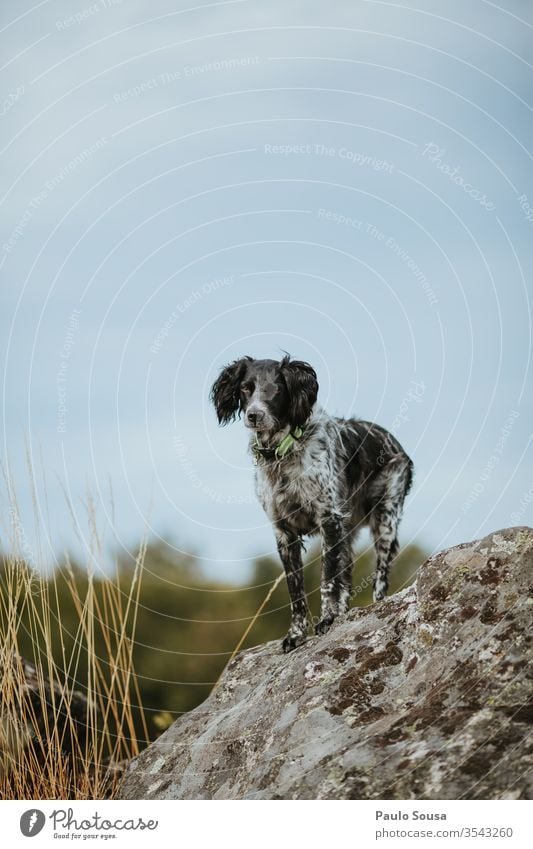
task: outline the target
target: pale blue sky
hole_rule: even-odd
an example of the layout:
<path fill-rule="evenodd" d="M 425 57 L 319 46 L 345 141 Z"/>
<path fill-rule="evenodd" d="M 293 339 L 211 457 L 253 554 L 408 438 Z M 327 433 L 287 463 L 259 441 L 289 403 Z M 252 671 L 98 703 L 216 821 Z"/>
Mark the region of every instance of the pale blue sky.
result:
<path fill-rule="evenodd" d="M 253 496 L 252 471 L 242 424 L 219 430 L 206 396 L 219 367 L 239 354 L 274 358 L 284 349 L 316 366 L 322 403 L 331 412 L 370 418 L 394 430 L 416 463 L 416 482 L 406 508 L 401 538 L 437 549 L 515 523 L 532 523 L 533 480 L 530 299 L 533 261 L 532 58 L 533 10 L 528 2 L 436 1 L 407 6 L 394 2 L 265 2 L 185 3 L 181 12 L 174 2 L 29 2 L 3 3 L 0 24 L 5 64 L 2 71 L 1 333 L 3 376 L 3 461 L 9 460 L 21 508 L 27 547 L 34 546 L 31 497 L 25 466 L 25 441 L 38 471 L 37 502 L 47 529 L 42 544 L 48 552 L 79 548 L 62 491 L 70 493 L 83 544 L 88 545 L 87 492 L 92 492 L 107 545 L 134 546 L 148 521 L 152 537 L 171 537 L 180 550 L 197 552 L 211 574 L 241 579 L 250 556 L 274 552 L 271 530 Z M 109 486 L 114 491 L 115 517 L 110 516 Z M 2 542 L 8 541 L 9 519 L 3 520 Z"/>

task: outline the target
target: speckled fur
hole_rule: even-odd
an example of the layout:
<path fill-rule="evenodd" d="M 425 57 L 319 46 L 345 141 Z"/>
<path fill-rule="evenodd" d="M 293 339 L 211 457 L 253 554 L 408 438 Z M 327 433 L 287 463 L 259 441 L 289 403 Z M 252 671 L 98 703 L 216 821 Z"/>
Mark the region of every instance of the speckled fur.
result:
<path fill-rule="evenodd" d="M 244 359 L 228 367 L 239 384 L 250 387 L 244 393 L 238 387 L 233 414 L 245 411 L 247 426 L 251 428 L 250 450 L 256 463 L 256 490 L 258 498 L 273 525 L 279 554 L 284 566 L 291 602 L 291 625 L 282 647 L 289 652 L 305 641 L 307 634 L 308 612 L 303 579 L 302 542 L 303 536 L 321 534 L 322 544 L 321 615 L 315 629 L 317 633 L 326 633 L 336 617 L 348 611 L 352 588 L 352 546 L 358 531 L 368 525 L 373 535 L 377 561 L 374 585 L 374 600 L 379 601 L 387 592 L 389 566 L 398 551 L 397 533 L 405 497 L 412 483 L 413 464 L 395 437 L 380 426 L 366 421 L 333 417 L 315 406 L 318 383 L 310 365 L 285 359 L 280 362 Z M 256 449 L 257 442 L 265 449 L 276 446 L 297 425 L 304 427 L 304 434 L 281 460 Z M 231 403 L 224 408 L 222 389 L 227 387 L 227 369 L 215 384 L 212 395 L 221 422 L 229 420 Z M 307 399 L 291 397 L 296 392 L 307 393 Z M 302 379 L 298 381 L 299 367 Z"/>

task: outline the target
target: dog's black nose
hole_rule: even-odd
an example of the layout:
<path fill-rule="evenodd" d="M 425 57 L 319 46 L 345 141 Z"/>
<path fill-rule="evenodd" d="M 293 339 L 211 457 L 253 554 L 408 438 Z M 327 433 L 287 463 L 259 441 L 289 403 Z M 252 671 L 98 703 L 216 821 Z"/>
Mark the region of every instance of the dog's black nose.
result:
<path fill-rule="evenodd" d="M 256 410 L 249 410 L 247 413 L 247 419 L 250 424 L 256 425 L 262 421 L 264 417 L 264 412 Z"/>

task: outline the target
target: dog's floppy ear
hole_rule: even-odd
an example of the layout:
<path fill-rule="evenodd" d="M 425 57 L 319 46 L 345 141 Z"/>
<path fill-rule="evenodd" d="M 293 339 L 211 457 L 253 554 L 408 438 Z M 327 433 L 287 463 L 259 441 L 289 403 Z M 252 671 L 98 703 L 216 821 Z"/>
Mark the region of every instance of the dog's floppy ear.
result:
<path fill-rule="evenodd" d="M 281 370 L 289 393 L 289 419 L 292 426 L 303 426 L 309 417 L 313 406 L 316 402 L 318 391 L 318 384 L 316 372 L 307 362 L 292 360 L 286 355 L 281 362 Z"/>
<path fill-rule="evenodd" d="M 226 424 L 235 418 L 240 409 L 240 387 L 246 368 L 247 363 L 253 359 L 248 356 L 235 361 L 224 368 L 211 388 L 210 398 L 215 407 L 219 424 Z"/>

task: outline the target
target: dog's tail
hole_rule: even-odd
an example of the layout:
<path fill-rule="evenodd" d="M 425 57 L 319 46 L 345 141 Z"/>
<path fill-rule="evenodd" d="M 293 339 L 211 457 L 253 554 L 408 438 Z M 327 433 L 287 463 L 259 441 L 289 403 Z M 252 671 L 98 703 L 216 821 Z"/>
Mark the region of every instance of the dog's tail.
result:
<path fill-rule="evenodd" d="M 414 475 L 414 466 L 413 462 L 408 455 L 405 455 L 406 461 L 405 486 L 405 497 L 411 489 L 413 483 Z"/>

